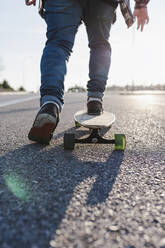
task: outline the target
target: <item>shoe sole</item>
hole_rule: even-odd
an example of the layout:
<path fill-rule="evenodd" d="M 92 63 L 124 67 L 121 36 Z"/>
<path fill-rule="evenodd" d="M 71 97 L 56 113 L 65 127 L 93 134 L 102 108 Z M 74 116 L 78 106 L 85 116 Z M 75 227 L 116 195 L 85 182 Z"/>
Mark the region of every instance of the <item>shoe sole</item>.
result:
<path fill-rule="evenodd" d="M 100 115 L 104 113 L 102 112 L 97 112 L 99 113 L 95 112 L 86 112 L 90 115 Z"/>
<path fill-rule="evenodd" d="M 57 119 L 52 116 L 48 114 L 40 114 L 36 119 L 28 135 L 29 140 L 34 141 L 41 144 L 49 144 L 50 141 L 53 135 L 53 133 L 57 125 Z"/>

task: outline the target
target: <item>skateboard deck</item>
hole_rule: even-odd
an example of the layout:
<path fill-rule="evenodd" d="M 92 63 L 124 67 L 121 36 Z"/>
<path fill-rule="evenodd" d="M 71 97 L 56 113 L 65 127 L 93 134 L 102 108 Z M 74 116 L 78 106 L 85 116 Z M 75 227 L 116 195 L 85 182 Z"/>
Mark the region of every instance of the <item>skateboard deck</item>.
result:
<path fill-rule="evenodd" d="M 93 129 L 106 128 L 110 127 L 115 121 L 115 115 L 112 113 L 105 111 L 100 115 L 90 115 L 85 111 L 87 110 L 81 110 L 77 112 L 76 112 L 74 116 L 74 119 L 78 124 L 87 128 Z"/>

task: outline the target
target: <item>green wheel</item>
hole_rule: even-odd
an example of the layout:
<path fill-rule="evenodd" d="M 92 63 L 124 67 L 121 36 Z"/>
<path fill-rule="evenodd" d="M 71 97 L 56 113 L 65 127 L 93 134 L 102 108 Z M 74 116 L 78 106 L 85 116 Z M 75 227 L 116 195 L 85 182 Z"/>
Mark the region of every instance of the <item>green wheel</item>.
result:
<path fill-rule="evenodd" d="M 76 121 L 75 122 L 75 127 L 77 127 L 77 128 L 81 127 L 80 123 Z"/>
<path fill-rule="evenodd" d="M 64 149 L 69 150 L 73 150 L 74 149 L 75 141 L 75 134 L 73 133 L 65 133 L 64 136 Z"/>
<path fill-rule="evenodd" d="M 115 150 L 125 150 L 126 146 L 126 138 L 124 134 L 115 134 Z"/>

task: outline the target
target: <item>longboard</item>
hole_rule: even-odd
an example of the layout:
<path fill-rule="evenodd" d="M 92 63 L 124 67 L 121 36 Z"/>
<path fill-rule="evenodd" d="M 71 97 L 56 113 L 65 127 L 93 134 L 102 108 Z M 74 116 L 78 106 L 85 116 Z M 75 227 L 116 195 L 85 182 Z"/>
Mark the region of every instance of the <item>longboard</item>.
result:
<path fill-rule="evenodd" d="M 67 133 L 67 131 L 64 135 L 64 149 L 71 150 L 73 150 L 76 143 L 87 144 L 87 143 L 94 144 L 98 143 L 101 144 L 114 144 L 115 148 L 115 150 L 124 150 L 126 146 L 126 138 L 124 134 L 116 134 L 114 135 L 114 139 L 105 139 L 100 133 L 100 129 L 105 128 L 111 128 L 112 125 L 115 121 L 115 115 L 112 113 L 105 111 L 100 115 L 90 115 L 85 111 L 87 110 L 81 110 L 77 112 L 76 112 L 74 116 L 75 126 L 78 127 L 83 126 L 86 128 L 90 129 L 90 134 L 88 137 L 84 138 L 77 139 L 74 133 Z"/>
<path fill-rule="evenodd" d="M 86 110 L 81 110 L 77 112 L 76 112 L 74 116 L 75 123 L 76 123 L 87 128 L 93 129 L 102 128 L 106 128 L 111 127 L 111 126 L 115 121 L 115 115 L 112 113 L 105 111 L 102 114 L 98 115 L 91 115 L 86 112 Z"/>

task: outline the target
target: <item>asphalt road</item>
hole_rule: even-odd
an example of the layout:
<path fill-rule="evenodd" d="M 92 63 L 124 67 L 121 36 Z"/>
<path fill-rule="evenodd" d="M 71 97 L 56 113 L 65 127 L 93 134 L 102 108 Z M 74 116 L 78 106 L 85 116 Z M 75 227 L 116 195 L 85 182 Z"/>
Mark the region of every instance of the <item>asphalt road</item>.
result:
<path fill-rule="evenodd" d="M 127 140 L 127 147 L 124 152 L 114 151 L 112 145 L 76 145 L 75 151 L 63 151 L 63 135 L 65 131 L 74 131 L 79 137 L 87 134 L 87 129 L 74 129 L 73 113 L 85 107 L 86 98 L 85 94 L 66 94 L 65 101 L 65 106 L 61 115 L 61 121 L 49 146 L 44 146 L 32 143 L 28 140 L 27 135 L 39 106 L 39 99 L 32 99 L 15 103 L 11 102 L 24 97 L 22 96 L 0 97 L 0 183 L 0 248 L 107 248 L 165 248 L 165 110 L 165 96 L 126 96 L 106 94 L 104 100 L 104 109 L 116 114 L 116 121 L 111 130 L 106 133 L 106 137 L 112 137 L 114 133 L 125 133 Z M 28 95 L 23 98 L 27 99 Z"/>

